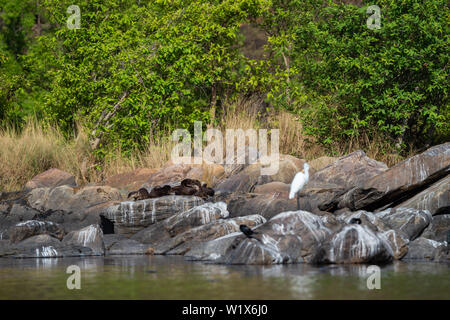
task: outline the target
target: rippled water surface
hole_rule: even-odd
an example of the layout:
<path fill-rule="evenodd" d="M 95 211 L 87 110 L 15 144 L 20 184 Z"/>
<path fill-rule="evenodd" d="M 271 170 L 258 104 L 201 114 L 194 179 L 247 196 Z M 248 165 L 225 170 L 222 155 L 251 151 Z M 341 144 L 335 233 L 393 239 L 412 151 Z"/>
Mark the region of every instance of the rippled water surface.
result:
<path fill-rule="evenodd" d="M 178 256 L 124 256 L 118 257 L 23 259 L 0 259 L 0 299 L 450 299 L 450 265 L 434 263 L 412 263 L 398 262 L 381 267 L 381 290 L 368 290 L 366 283 L 369 276 L 364 265 L 340 266 L 333 265 L 320 267 L 301 264 L 268 266 L 229 266 L 189 262 Z M 65 272 L 69 265 L 78 265 L 81 270 L 81 290 L 69 290 L 66 285 L 67 279 L 70 275 Z"/>

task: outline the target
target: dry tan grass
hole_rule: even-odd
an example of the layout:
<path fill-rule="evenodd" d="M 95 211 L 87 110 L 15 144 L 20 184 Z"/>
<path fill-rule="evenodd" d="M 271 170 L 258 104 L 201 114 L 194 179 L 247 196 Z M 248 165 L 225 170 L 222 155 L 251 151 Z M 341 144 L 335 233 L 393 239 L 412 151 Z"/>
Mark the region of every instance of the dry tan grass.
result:
<path fill-rule="evenodd" d="M 84 152 L 79 153 L 74 150 L 82 148 L 82 144 L 80 140 L 76 139 L 70 144 L 65 143 L 64 139 L 59 130 L 51 128 L 45 130 L 34 122 L 29 122 L 21 133 L 9 128 L 0 132 L 0 186 L 1 190 L 16 190 L 21 188 L 25 182 L 35 175 L 50 168 L 54 167 L 69 171 L 73 171 L 79 158 Z"/>
<path fill-rule="evenodd" d="M 224 133 L 226 128 L 240 128 L 244 129 L 252 128 L 256 129 L 263 128 L 268 128 L 279 129 L 280 147 L 280 153 L 292 155 L 309 161 L 324 156 L 341 156 L 357 150 L 363 150 L 371 158 L 384 162 L 390 167 L 407 158 L 417 153 L 417 151 L 410 148 L 406 156 L 401 156 L 393 143 L 380 134 L 375 134 L 371 140 L 366 133 L 362 133 L 358 138 L 350 139 L 347 143 L 335 144 L 328 150 L 317 142 L 313 137 L 307 136 L 304 132 L 299 118 L 295 115 L 286 111 L 263 110 L 261 106 L 261 101 L 257 99 L 250 99 L 248 100 L 239 100 L 233 104 L 226 106 L 221 129 Z"/>

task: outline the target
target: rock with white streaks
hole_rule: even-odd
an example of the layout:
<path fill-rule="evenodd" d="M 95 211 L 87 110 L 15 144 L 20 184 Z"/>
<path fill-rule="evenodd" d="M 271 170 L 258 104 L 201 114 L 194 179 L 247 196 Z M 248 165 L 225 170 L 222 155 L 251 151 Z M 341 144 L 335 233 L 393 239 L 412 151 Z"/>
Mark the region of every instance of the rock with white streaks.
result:
<path fill-rule="evenodd" d="M 376 213 L 376 216 L 380 218 L 382 221 L 392 229 L 403 232 L 406 235 L 408 240 L 413 240 L 418 237 L 427 226 L 428 226 L 432 219 L 431 213 L 427 210 L 420 210 L 408 208 L 389 208 L 389 209 Z"/>
<path fill-rule="evenodd" d="M 158 243 L 153 246 L 155 250 L 155 254 L 179 255 L 183 255 L 196 245 L 202 242 L 208 241 L 239 231 L 239 225 L 244 224 L 251 228 L 254 228 L 266 222 L 264 217 L 257 215 L 252 215 L 250 216 L 239 217 L 228 219 L 220 219 L 213 222 L 190 229 L 189 229 L 182 233 Z"/>
<path fill-rule="evenodd" d="M 422 237 L 420 237 L 410 243 L 407 255 L 402 259 L 406 261 L 409 260 L 424 260 L 435 261 L 450 262 L 450 247 L 446 241 L 440 242 L 429 239 Z"/>
<path fill-rule="evenodd" d="M 9 238 L 12 243 L 16 243 L 33 236 L 41 234 L 48 234 L 60 240 L 64 237 L 65 233 L 64 229 L 59 225 L 55 223 L 51 222 L 34 220 L 30 220 L 23 222 L 19 223 L 12 227 L 8 229 Z"/>
<path fill-rule="evenodd" d="M 434 216 L 431 222 L 427 228 L 426 228 L 421 236 L 433 240 L 440 242 L 446 241 L 450 243 L 450 214 L 445 214 L 439 215 Z"/>
<path fill-rule="evenodd" d="M 87 256 L 94 255 L 90 248 L 77 245 L 68 245 L 63 243 L 57 239 L 47 234 L 42 234 L 40 235 L 32 236 L 16 244 L 6 243 L 0 246 L 0 257 L 21 258 L 45 258 L 68 257 Z"/>
<path fill-rule="evenodd" d="M 320 217 L 309 212 L 308 211 L 290 211 L 281 213 L 275 216 L 262 226 L 256 229 L 258 233 L 249 238 L 242 235 L 235 238 L 222 257 L 218 258 L 216 262 L 228 264 L 276 264 L 285 263 L 308 262 L 312 260 L 324 241 L 332 234 L 332 230 L 325 225 L 324 221 Z"/>
<path fill-rule="evenodd" d="M 396 206 L 396 208 L 404 207 L 407 208 L 412 208 L 420 210 L 428 210 L 433 215 L 443 214 L 446 212 L 450 213 L 450 174 L 447 177 L 438 181 L 426 189 L 404 202 Z"/>
<path fill-rule="evenodd" d="M 359 263 L 384 263 L 392 260 L 394 253 L 390 244 L 385 237 L 375 232 L 365 225 L 352 224 L 343 227 L 339 232 L 337 232 L 325 242 L 323 246 L 318 250 L 313 262 L 320 263 L 350 264 Z"/>
<path fill-rule="evenodd" d="M 148 246 L 145 245 L 134 240 L 128 239 L 124 239 L 119 241 L 118 241 L 113 244 L 109 247 L 107 251 L 107 255 L 141 255 L 145 254 L 148 247 Z"/>
<path fill-rule="evenodd" d="M 76 245 L 86 247 L 92 249 L 94 255 L 104 255 L 105 249 L 103 239 L 103 233 L 99 225 L 91 225 L 89 226 L 77 231 L 73 231 L 67 234 L 63 239 L 62 243 L 66 245 Z"/>
<path fill-rule="evenodd" d="M 129 237 L 135 234 L 141 230 L 151 225 L 177 214 L 188 210 L 204 203 L 204 202 L 201 198 L 194 196 L 184 196 L 170 195 L 164 197 L 134 201 L 126 201 L 108 208 L 104 214 L 105 217 L 114 223 L 115 232 Z"/>
<path fill-rule="evenodd" d="M 370 178 L 361 180 L 351 186 L 344 192 L 336 195 L 319 206 L 321 210 L 333 212 L 342 208 L 349 208 L 352 210 L 364 209 L 370 211 L 400 205 L 404 202 L 420 193 L 425 188 L 427 188 L 449 175 L 450 171 L 450 141 L 443 144 L 431 147 L 424 152 L 407 159 L 384 171 Z M 418 209 L 421 206 L 413 204 L 427 193 L 423 194 L 407 205 Z M 443 195 L 447 194 L 444 185 Z M 429 210 L 434 208 L 425 208 Z"/>
<path fill-rule="evenodd" d="M 350 223 L 351 219 L 357 218 L 360 219 L 362 225 L 366 226 L 380 238 L 382 238 L 388 242 L 392 248 L 393 254 L 394 259 L 400 259 L 407 253 L 409 240 L 407 235 L 403 231 L 399 230 L 395 230 L 391 228 L 391 226 L 384 222 L 382 218 L 376 214 L 362 210 L 355 212 L 347 212 L 339 216 L 338 219 L 348 224 Z"/>
<path fill-rule="evenodd" d="M 193 246 L 184 256 L 186 260 L 201 261 L 214 261 L 223 256 L 228 248 L 232 243 L 236 237 L 243 235 L 241 232 L 234 232 L 212 240 L 199 243 Z"/>
<path fill-rule="evenodd" d="M 228 213 L 226 205 L 224 202 L 218 202 L 216 203 L 205 203 L 183 212 L 178 213 L 158 223 L 151 225 L 132 236 L 133 239 L 143 243 L 151 243 L 149 244 L 157 243 L 175 236 L 193 228 L 213 222 L 228 217 Z"/>
<path fill-rule="evenodd" d="M 27 196 L 27 201 L 30 207 L 41 211 L 56 210 L 61 210 L 69 212 L 81 212 L 88 208 L 105 202 L 112 201 L 122 200 L 123 196 L 117 189 L 107 186 L 87 186 L 80 188 L 76 188 L 65 185 L 54 188 L 41 188 L 33 189 Z"/>

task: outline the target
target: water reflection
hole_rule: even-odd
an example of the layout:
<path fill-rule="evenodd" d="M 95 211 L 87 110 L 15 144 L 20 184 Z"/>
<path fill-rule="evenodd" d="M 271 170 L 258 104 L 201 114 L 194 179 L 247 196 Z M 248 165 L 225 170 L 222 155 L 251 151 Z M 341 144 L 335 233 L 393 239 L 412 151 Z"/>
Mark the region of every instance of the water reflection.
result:
<path fill-rule="evenodd" d="M 409 299 L 450 299 L 450 265 L 434 263 L 410 263 L 398 262 L 381 266 L 381 290 L 367 290 L 368 265 L 337 265 L 315 266 L 305 264 L 264 266 L 220 265 L 184 261 L 183 257 L 175 256 L 118 256 L 112 257 L 59 258 L 31 259 L 0 259 L 0 299 L 7 299 Z M 72 264 L 78 265 L 82 273 L 82 290 L 68 290 L 66 286 L 67 277 L 66 268 Z"/>

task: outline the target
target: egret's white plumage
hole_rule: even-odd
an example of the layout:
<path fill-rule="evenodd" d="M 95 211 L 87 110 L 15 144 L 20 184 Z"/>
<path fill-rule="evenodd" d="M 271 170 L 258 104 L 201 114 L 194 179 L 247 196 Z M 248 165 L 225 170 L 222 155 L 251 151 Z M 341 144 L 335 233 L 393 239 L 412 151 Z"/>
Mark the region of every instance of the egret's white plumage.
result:
<path fill-rule="evenodd" d="M 299 205 L 299 193 L 302 189 L 307 183 L 309 179 L 309 167 L 308 163 L 304 163 L 304 170 L 301 170 L 303 171 L 297 173 L 292 181 L 290 188 L 289 199 L 293 199 L 296 194 L 297 196 L 297 202 L 298 210 L 300 210 Z"/>

